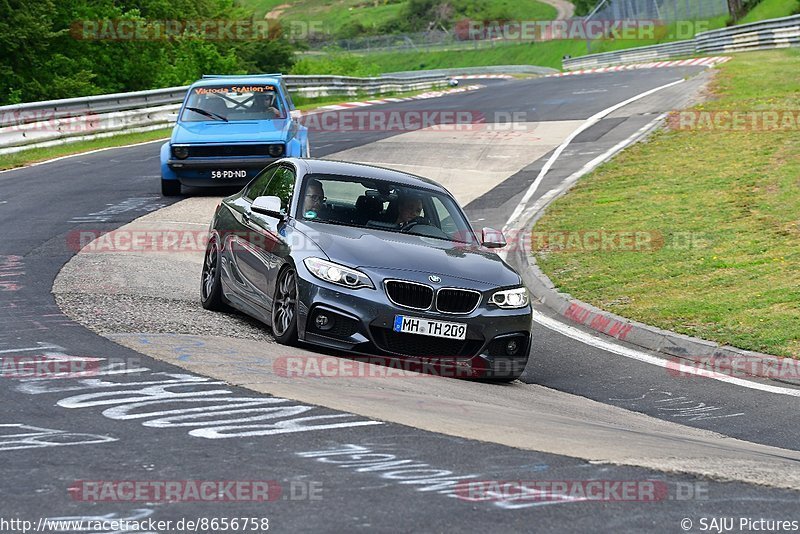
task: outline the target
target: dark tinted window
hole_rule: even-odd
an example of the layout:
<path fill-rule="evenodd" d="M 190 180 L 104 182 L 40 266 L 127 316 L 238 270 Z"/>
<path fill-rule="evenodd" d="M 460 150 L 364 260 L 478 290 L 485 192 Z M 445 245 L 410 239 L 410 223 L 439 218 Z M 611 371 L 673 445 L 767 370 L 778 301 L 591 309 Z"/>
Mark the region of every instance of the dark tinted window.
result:
<path fill-rule="evenodd" d="M 277 88 L 272 85 L 220 85 L 212 86 L 193 87 L 187 97 L 186 104 L 181 120 L 189 122 L 220 120 L 236 121 L 247 120 L 262 120 L 286 118 L 287 114 L 283 107 Z"/>
<path fill-rule="evenodd" d="M 285 81 L 281 78 L 281 86 L 283 90 L 283 94 L 286 100 L 287 105 L 289 110 L 291 111 L 296 109 Z"/>
<path fill-rule="evenodd" d="M 433 190 L 384 181 L 337 175 L 325 175 L 315 174 L 306 176 L 303 186 L 303 195 L 298 203 L 297 217 L 315 222 L 368 228 L 393 232 L 402 232 L 453 241 L 474 242 L 474 233 L 453 198 L 446 194 Z"/>

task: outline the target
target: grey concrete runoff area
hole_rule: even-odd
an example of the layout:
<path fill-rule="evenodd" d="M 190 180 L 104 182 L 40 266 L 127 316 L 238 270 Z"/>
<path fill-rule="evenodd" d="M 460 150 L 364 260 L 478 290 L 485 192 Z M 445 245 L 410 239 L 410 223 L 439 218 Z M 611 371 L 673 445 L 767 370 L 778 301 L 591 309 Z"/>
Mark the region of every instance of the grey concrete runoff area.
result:
<path fill-rule="evenodd" d="M 158 192 L 157 142 L 74 157 L 1 174 L 0 222 L 7 231 L 0 244 L 1 308 L 0 357 L 5 364 L 35 353 L 57 362 L 82 362 L 93 370 L 85 376 L 46 379 L 3 374 L 0 454 L 4 460 L 0 532 L 14 532 L 3 520 L 53 518 L 86 521 L 99 518 L 147 522 L 138 532 L 185 532 L 186 521 L 237 516 L 252 519 L 255 530 L 288 532 L 539 531 L 701 532 L 729 517 L 741 532 L 784 528 L 777 521 L 796 521 L 800 471 L 796 426 L 797 397 L 710 380 L 672 376 L 661 367 L 624 356 L 545 325 L 562 318 L 539 303 L 530 363 L 521 380 L 505 386 L 405 373 L 398 377 L 368 366 L 355 375 L 328 376 L 287 373 L 286 362 L 295 358 L 344 369 L 347 355 L 275 344 L 267 327 L 236 313 L 210 313 L 198 301 L 202 246 L 189 243 L 179 251 L 120 252 L 74 246 L 81 232 L 169 230 L 196 237 L 206 230 L 213 208 L 228 191 L 195 191 L 185 199 L 163 199 Z M 561 154 L 531 200 L 552 199 L 568 178 L 589 161 L 650 125 L 662 113 L 694 103 L 710 74 L 702 68 L 689 67 L 525 80 L 487 81 L 485 89 L 436 99 L 374 106 L 374 110 L 476 110 L 486 115 L 514 113 L 523 118 L 517 131 L 320 132 L 312 141 L 313 155 L 385 165 L 438 179 L 456 195 L 475 225 L 502 228 L 549 157 L 589 117 L 617 103 L 678 80 L 687 80 L 616 110 L 576 137 Z M 141 487 L 187 487 L 199 481 L 265 482 L 270 499 L 257 499 L 252 492 L 179 502 L 152 495 L 137 501 L 119 491 L 120 481 L 137 482 Z M 219 522 L 196 530 L 223 533 Z M 620 347 L 659 355 L 617 340 Z M 596 499 L 586 495 L 590 488 L 603 488 Z M 55 200 L 42 203 L 42 190 Z"/>

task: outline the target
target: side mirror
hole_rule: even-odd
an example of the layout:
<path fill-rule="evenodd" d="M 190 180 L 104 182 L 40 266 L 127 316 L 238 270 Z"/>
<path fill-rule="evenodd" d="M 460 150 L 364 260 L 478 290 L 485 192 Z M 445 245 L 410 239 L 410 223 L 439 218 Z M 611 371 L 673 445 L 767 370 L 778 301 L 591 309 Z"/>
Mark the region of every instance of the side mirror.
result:
<path fill-rule="evenodd" d="M 291 119 L 296 120 L 302 119 L 303 113 L 301 110 L 291 110 L 289 116 L 290 114 Z"/>
<path fill-rule="evenodd" d="M 501 248 L 506 246 L 506 241 L 502 232 L 491 228 L 486 227 L 482 229 L 481 245 L 487 248 Z"/>
<path fill-rule="evenodd" d="M 258 213 L 278 218 L 283 218 L 284 214 L 281 210 L 281 198 L 274 196 L 260 196 L 254 200 L 251 206 L 251 210 Z"/>

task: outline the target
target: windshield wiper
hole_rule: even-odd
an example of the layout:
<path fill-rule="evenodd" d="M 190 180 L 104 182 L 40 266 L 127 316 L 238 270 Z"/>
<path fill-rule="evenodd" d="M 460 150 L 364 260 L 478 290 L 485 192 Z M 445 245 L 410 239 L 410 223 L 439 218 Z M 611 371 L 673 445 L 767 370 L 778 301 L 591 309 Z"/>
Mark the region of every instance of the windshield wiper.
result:
<path fill-rule="evenodd" d="M 226 122 L 229 122 L 227 118 L 222 115 L 199 108 L 187 106 L 185 109 L 195 112 L 213 119 L 222 120 Z"/>

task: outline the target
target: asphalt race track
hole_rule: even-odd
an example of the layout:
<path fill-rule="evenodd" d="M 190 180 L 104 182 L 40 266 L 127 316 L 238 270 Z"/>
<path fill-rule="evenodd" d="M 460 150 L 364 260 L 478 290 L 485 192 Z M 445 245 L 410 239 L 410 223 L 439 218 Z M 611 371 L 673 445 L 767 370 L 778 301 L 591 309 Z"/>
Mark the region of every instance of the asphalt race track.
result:
<path fill-rule="evenodd" d="M 0 519 L 83 518 L 171 520 L 173 524 L 138 532 L 185 532 L 174 522 L 204 518 L 269 518 L 269 530 L 282 532 L 397 531 L 554 531 L 701 532 L 704 517 L 798 520 L 799 454 L 796 437 L 797 388 L 781 383 L 790 394 L 774 394 L 709 380 L 670 376 L 664 369 L 601 350 L 536 324 L 530 364 L 520 384 L 497 386 L 440 378 L 297 380 L 274 375 L 276 357 L 315 354 L 307 349 L 286 349 L 272 343 L 267 329 L 237 315 L 209 315 L 200 311 L 198 253 L 134 256 L 75 253 L 75 232 L 112 230 L 133 222 L 202 230 L 222 191 L 197 191 L 183 203 L 159 196 L 158 142 L 73 157 L 0 174 L 0 298 L 4 329 L 0 333 L 2 366 L 0 451 L 7 475 L 0 485 Z M 426 174 L 445 183 L 464 204 L 474 226 L 502 227 L 555 147 L 589 116 L 638 94 L 684 78 L 688 80 L 611 113 L 577 137 L 559 157 L 531 201 L 548 194 L 585 163 L 650 124 L 659 114 L 688 104 L 707 78 L 701 68 L 685 67 L 486 83 L 487 88 L 462 94 L 367 108 L 404 111 L 465 110 L 488 117 L 513 116 L 532 127 L 522 132 L 319 132 L 312 139 L 312 154 L 387 164 Z M 178 482 L 271 480 L 268 502 L 249 497 L 173 503 L 161 498 L 133 499 L 93 492 L 101 481 Z M 41 355 L 58 362 L 84 362 L 93 371 L 83 378 L 24 378 L 7 371 L 27 355 Z M 464 483 L 487 489 L 492 481 L 564 481 L 525 500 L 470 494 Z M 563 487 L 585 486 L 590 481 L 624 481 L 639 489 L 638 498 L 610 496 L 599 502 L 563 493 Z M 488 150 L 501 139 L 505 149 Z M 224 532 L 220 526 L 197 531 Z"/>

